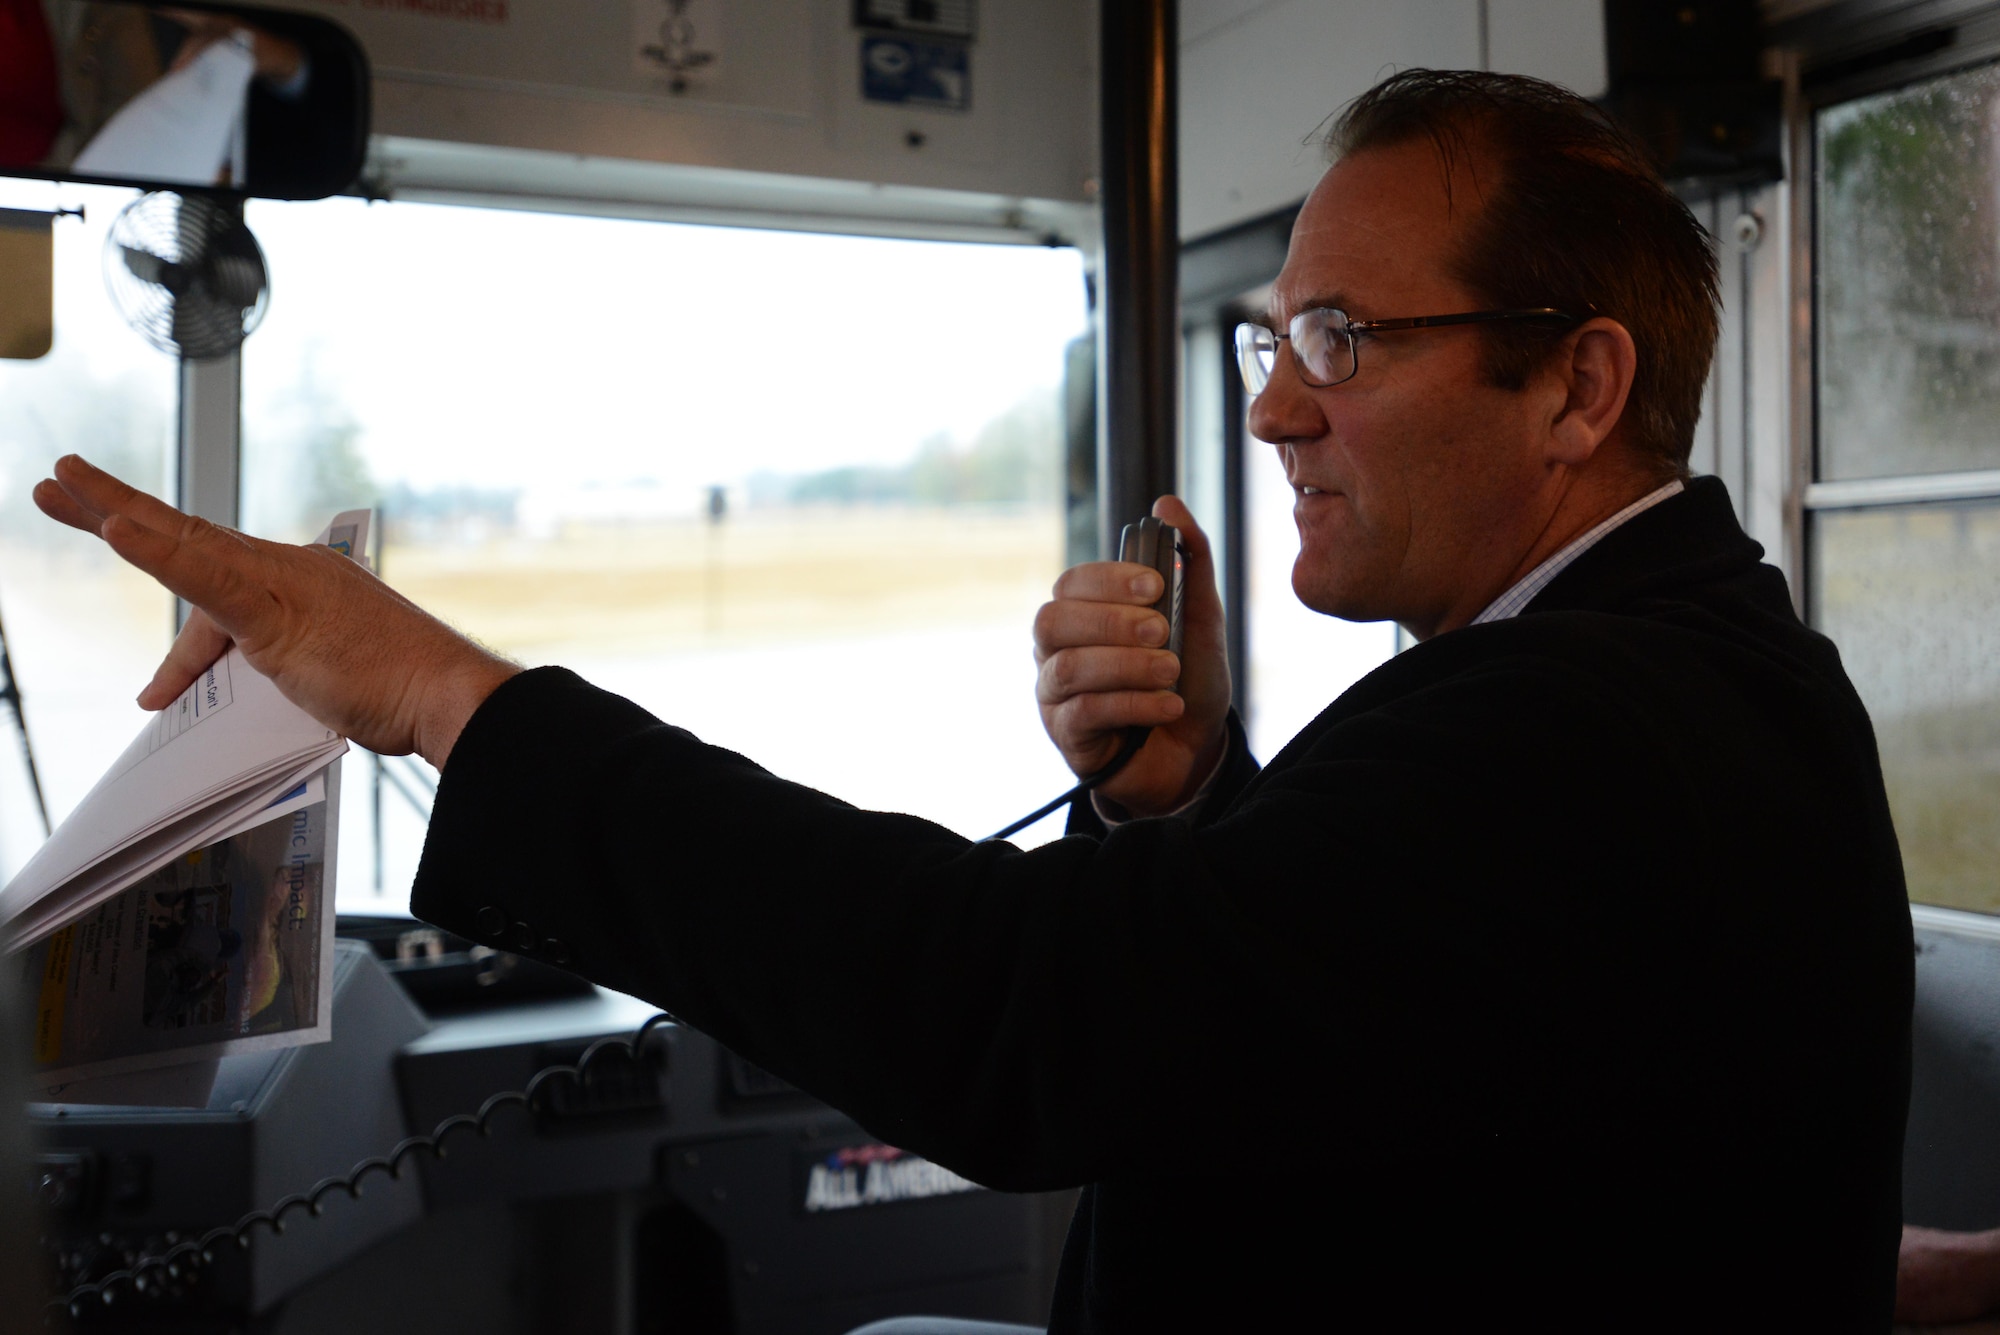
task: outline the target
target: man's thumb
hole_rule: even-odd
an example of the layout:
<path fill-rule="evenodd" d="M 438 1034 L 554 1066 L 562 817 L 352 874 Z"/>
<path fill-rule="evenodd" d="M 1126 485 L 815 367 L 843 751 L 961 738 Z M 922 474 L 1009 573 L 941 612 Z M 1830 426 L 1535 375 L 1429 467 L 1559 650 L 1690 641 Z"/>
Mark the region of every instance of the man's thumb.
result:
<path fill-rule="evenodd" d="M 1189 509 L 1178 497 L 1168 494 L 1157 499 L 1153 507 L 1153 515 L 1178 530 L 1191 563 L 1201 573 L 1207 573 L 1211 557 L 1208 539 Z"/>

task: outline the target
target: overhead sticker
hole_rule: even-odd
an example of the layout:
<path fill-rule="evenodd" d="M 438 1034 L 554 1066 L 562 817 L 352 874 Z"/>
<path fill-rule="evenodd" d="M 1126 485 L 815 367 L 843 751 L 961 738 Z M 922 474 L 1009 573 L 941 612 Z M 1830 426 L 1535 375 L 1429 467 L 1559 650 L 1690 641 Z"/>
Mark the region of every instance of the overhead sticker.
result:
<path fill-rule="evenodd" d="M 970 64 L 968 47 L 959 43 L 906 36 L 866 35 L 860 40 L 862 95 L 868 101 L 962 111 L 970 108 Z"/>

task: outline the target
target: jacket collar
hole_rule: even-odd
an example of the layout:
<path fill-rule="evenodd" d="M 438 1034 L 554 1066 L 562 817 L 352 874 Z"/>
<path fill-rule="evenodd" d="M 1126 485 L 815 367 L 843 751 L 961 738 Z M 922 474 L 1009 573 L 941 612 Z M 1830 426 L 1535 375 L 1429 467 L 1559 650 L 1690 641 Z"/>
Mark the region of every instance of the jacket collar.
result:
<path fill-rule="evenodd" d="M 1667 588 L 1681 588 L 1749 571 L 1760 562 L 1765 550 L 1741 529 L 1724 483 L 1713 477 L 1691 478 L 1683 492 L 1639 514 L 1603 538 L 1551 581 L 1524 609 L 1522 615 L 1571 610 L 1604 611 Z"/>
<path fill-rule="evenodd" d="M 1392 702 L 1417 686 L 1486 660 L 1495 645 L 1531 631 L 1531 618 L 1542 612 L 1614 612 L 1650 595 L 1668 593 L 1755 571 L 1764 549 L 1741 530 L 1724 484 L 1713 476 L 1691 479 L 1682 493 L 1650 508 L 1607 535 L 1550 582 L 1515 619 L 1447 632 L 1393 657 L 1353 685 L 1288 742 L 1238 797 L 1239 802 L 1261 787 L 1266 776 L 1302 756 L 1323 732 L 1346 719 Z M 1779 583 L 1778 602 L 1785 603 Z"/>

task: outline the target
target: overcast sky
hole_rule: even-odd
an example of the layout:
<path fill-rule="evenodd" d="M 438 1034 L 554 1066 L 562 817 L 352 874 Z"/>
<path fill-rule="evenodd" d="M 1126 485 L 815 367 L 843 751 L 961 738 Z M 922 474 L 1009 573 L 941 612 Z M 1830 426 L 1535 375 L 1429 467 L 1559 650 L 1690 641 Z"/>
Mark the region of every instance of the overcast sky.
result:
<path fill-rule="evenodd" d="M 334 199 L 311 204 L 254 204 L 249 215 L 274 271 L 272 310 L 246 352 L 246 413 L 281 420 L 306 374 L 355 414 L 369 464 L 380 480 L 532 487 L 547 477 L 568 484 L 652 478 L 690 491 L 766 469 L 788 472 L 907 459 L 926 436 L 942 431 L 964 439 L 1032 388 L 1059 384 L 1063 345 L 1086 324 L 1082 265 L 1076 251 L 876 240 Z"/>
<path fill-rule="evenodd" d="M 767 469 L 795 473 L 860 462 L 898 463 L 934 432 L 965 440 L 1027 392 L 1060 384 L 1063 345 L 1086 326 L 1082 260 L 1074 250 L 910 242 L 330 199 L 314 203 L 252 203 L 249 216 L 272 270 L 272 302 L 245 355 L 246 443 L 254 454 L 260 432 L 289 431 L 336 406 L 353 415 L 370 468 L 382 482 L 527 488 L 651 479 L 692 492 Z M 106 382 L 135 374 L 170 395 L 173 363 L 123 326 L 103 288 L 101 238 L 129 192 L 0 179 L 0 208 L 89 204 L 89 224 L 57 227 L 58 351 Z M 0 368 L 0 384 L 36 367 Z"/>

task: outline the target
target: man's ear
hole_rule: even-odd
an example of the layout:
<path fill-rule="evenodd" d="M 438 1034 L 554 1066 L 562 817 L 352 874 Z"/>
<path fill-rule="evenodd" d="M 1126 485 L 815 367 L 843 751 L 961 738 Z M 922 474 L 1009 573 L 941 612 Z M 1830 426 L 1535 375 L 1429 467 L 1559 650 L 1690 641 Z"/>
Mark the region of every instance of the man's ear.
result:
<path fill-rule="evenodd" d="M 1620 323 L 1602 316 L 1589 320 L 1568 335 L 1550 370 L 1567 393 L 1549 427 L 1549 462 L 1578 466 L 1586 463 L 1621 421 L 1636 371 L 1636 347 L 1628 330 Z"/>

